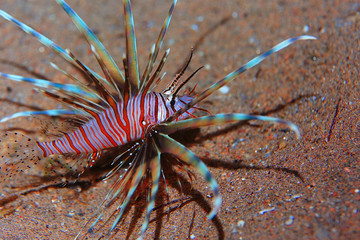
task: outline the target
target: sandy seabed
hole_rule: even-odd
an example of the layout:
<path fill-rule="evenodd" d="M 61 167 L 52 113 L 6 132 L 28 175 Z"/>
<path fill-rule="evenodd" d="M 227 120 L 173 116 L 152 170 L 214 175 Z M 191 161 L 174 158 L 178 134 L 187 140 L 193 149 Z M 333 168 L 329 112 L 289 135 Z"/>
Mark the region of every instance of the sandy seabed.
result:
<path fill-rule="evenodd" d="M 198 89 L 203 89 L 258 54 L 287 38 L 305 34 L 316 36 L 317 41 L 301 41 L 271 57 L 230 84 L 230 91 L 225 94 L 217 92 L 200 104 L 212 113 L 255 113 L 281 117 L 298 125 L 302 133 L 300 140 L 284 127 L 259 122 L 202 129 L 187 142 L 188 146 L 206 162 L 220 186 L 223 202 L 221 210 L 212 223 L 205 219 L 211 203 L 211 193 L 199 175 L 193 182 L 193 189 L 184 190 L 196 197 L 187 201 L 174 203 L 169 219 L 159 213 L 153 214 L 153 219 L 146 234 L 148 239 L 360 239 L 360 168 L 359 164 L 360 120 L 359 48 L 360 44 L 360 4 L 356 1 L 321 1 L 317 0 L 297 1 L 189 0 L 181 0 L 177 6 L 163 47 L 172 49 L 165 68 L 170 78 L 186 59 L 194 43 L 199 43 L 190 66 L 190 72 L 203 64 L 206 68 L 198 73 L 191 84 L 199 83 Z M 100 204 L 111 184 L 111 180 L 84 186 L 80 184 L 61 187 L 49 187 L 5 200 L 8 195 L 8 185 L 1 184 L 0 239 L 73 239 Z M 1 1 L 0 7 L 49 37 L 65 48 L 69 48 L 87 65 L 94 66 L 94 60 L 84 39 L 55 1 L 34 0 L 30 1 Z M 48 62 L 55 55 L 5 20 L 0 20 L 0 72 L 30 76 L 27 69 L 62 83 L 64 78 L 49 67 Z M 117 62 L 121 62 L 124 45 L 122 4 L 117 0 L 97 1 L 69 1 L 69 3 L 97 34 Z M 169 0 L 133 1 L 140 66 L 142 70 L 150 48 L 156 38 L 171 2 Z M 0 94 L 1 105 L 0 116 L 36 108 L 46 109 L 58 107 L 58 103 L 45 100 L 43 96 L 33 91 L 29 85 L 16 83 L 1 79 Z M 119 225 L 115 239 L 136 238 L 143 220 L 133 216 L 138 202 L 134 202 L 123 223 Z M 22 129 L 28 132 L 41 128 L 38 121 L 22 118 L 1 125 L 1 129 Z M 13 183 L 12 187 L 26 183 L 28 176 L 24 174 L 22 183 Z M 179 199 L 180 195 L 171 191 L 172 200 Z M 60 61 L 67 70 L 72 68 Z M 90 233 L 89 238 L 99 237 Z"/>

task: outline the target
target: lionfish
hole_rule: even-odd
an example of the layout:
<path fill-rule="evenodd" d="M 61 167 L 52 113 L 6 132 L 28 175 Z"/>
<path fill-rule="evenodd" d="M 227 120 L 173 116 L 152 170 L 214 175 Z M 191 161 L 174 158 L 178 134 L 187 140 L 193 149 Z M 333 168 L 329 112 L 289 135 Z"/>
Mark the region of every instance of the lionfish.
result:
<path fill-rule="evenodd" d="M 173 13 L 177 1 L 173 0 L 156 42 L 151 48 L 149 59 L 142 75 L 138 66 L 136 41 L 133 17 L 129 0 L 123 0 L 125 25 L 126 51 L 123 57 L 123 70 L 120 70 L 113 59 L 94 33 L 64 0 L 56 0 L 69 16 L 78 29 L 85 37 L 93 54 L 102 70 L 102 74 L 98 74 L 80 61 L 68 50 L 62 48 L 45 36 L 0 9 L 0 16 L 16 25 L 26 33 L 36 38 L 40 43 L 49 48 L 81 72 L 92 84 L 87 84 L 51 62 L 51 66 L 73 81 L 73 84 L 62 84 L 43 79 L 37 79 L 4 73 L 0 73 L 2 77 L 15 81 L 30 83 L 46 96 L 65 104 L 66 108 L 37 111 L 24 111 L 2 118 L 0 123 L 19 117 L 42 115 L 56 117 L 70 116 L 79 121 L 81 125 L 69 132 L 63 132 L 59 138 L 49 141 L 41 142 L 28 139 L 28 144 L 22 147 L 32 151 L 17 152 L 16 156 L 4 155 L 0 162 L 1 171 L 9 177 L 23 171 L 24 165 L 29 167 L 47 156 L 73 154 L 74 160 L 88 168 L 100 161 L 104 152 L 112 148 L 116 154 L 111 164 L 111 170 L 106 174 L 105 179 L 115 176 L 117 179 L 101 205 L 88 231 L 91 232 L 109 206 L 116 203 L 118 207 L 114 213 L 115 219 L 108 231 L 109 236 L 121 220 L 131 199 L 135 197 L 136 190 L 145 188 L 148 201 L 146 208 L 145 219 L 141 227 L 139 238 L 143 238 L 148 226 L 151 213 L 155 207 L 155 202 L 161 180 L 164 176 L 162 166 L 163 154 L 171 156 L 171 164 L 183 166 L 185 172 L 189 171 L 187 166 L 194 167 L 207 182 L 214 194 L 213 207 L 207 218 L 212 219 L 218 212 L 222 201 L 217 183 L 204 163 L 190 150 L 170 136 L 177 131 L 239 121 L 256 120 L 285 124 L 300 137 L 299 129 L 295 124 L 274 117 L 250 115 L 241 113 L 208 115 L 196 118 L 193 114 L 198 108 L 200 102 L 247 70 L 262 62 L 265 58 L 299 40 L 316 39 L 311 36 L 305 35 L 285 40 L 266 52 L 256 57 L 215 83 L 199 94 L 195 94 L 194 88 L 181 95 L 180 91 L 197 72 L 199 68 L 183 81 L 181 79 L 191 59 L 191 55 L 185 65 L 163 91 L 155 93 L 154 89 L 164 77 L 161 72 L 169 53 L 169 49 L 165 51 L 155 69 L 154 67 Z M 124 174 L 117 174 L 124 166 L 128 166 Z M 123 150 L 124 145 L 129 147 Z"/>

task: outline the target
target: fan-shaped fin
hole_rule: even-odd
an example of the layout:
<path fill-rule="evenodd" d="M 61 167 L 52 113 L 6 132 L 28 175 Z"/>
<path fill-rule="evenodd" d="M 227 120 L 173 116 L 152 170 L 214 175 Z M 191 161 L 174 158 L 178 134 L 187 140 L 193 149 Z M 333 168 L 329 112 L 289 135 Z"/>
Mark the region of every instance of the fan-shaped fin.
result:
<path fill-rule="evenodd" d="M 122 98 L 121 92 L 120 91 L 117 85 L 117 84 L 112 77 L 111 74 L 106 67 L 105 63 L 103 61 L 96 51 L 96 50 L 93 45 L 91 45 L 91 49 L 99 64 L 102 69 L 105 76 L 105 77 L 109 83 L 112 83 L 109 86 L 114 90 L 116 91 L 120 99 Z"/>
<path fill-rule="evenodd" d="M 0 177 L 1 181 L 5 181 L 9 179 L 17 177 L 21 173 L 28 171 L 34 173 L 35 169 L 32 168 L 39 163 L 42 155 L 38 147 L 37 146 L 36 141 L 22 134 L 14 132 L 3 132 L 0 136 Z M 37 171 L 41 169 L 36 169 Z"/>

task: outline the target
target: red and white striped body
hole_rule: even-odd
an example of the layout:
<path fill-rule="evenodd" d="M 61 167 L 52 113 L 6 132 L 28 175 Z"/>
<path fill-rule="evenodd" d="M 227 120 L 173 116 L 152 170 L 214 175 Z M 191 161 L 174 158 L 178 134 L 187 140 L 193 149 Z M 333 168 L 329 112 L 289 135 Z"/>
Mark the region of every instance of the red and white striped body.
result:
<path fill-rule="evenodd" d="M 171 105 L 171 97 L 162 93 L 151 92 L 141 95 L 136 95 L 130 98 L 126 104 L 122 103 L 116 103 L 117 109 L 108 108 L 77 129 L 69 133 L 58 139 L 47 142 L 38 142 L 38 146 L 41 150 L 44 157 L 55 154 L 74 153 L 78 154 L 83 153 L 89 153 L 98 152 L 104 149 L 123 145 L 129 142 L 138 140 L 145 137 L 146 134 L 151 127 L 162 122 L 190 102 L 193 98 L 188 96 L 176 97 L 175 104 Z M 175 121 L 186 119 L 196 110 L 193 108 L 178 117 Z"/>

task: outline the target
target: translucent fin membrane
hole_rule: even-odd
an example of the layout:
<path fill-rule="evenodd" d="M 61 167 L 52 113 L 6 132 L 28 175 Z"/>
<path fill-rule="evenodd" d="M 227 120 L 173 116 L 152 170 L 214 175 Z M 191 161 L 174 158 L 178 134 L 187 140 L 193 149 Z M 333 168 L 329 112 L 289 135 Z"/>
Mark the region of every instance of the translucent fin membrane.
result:
<path fill-rule="evenodd" d="M 36 141 L 26 136 L 19 133 L 7 132 L 1 133 L 0 140 L 0 150 L 1 154 L 0 159 L 0 166 L 2 178 L 6 179 L 10 179 L 23 172 L 32 168 L 33 166 L 38 164 L 42 156 L 41 152 L 37 146 Z"/>

